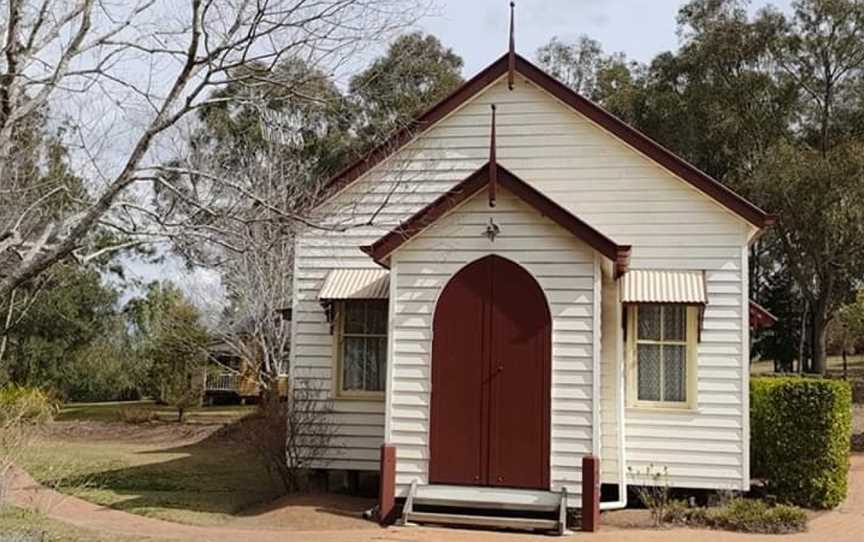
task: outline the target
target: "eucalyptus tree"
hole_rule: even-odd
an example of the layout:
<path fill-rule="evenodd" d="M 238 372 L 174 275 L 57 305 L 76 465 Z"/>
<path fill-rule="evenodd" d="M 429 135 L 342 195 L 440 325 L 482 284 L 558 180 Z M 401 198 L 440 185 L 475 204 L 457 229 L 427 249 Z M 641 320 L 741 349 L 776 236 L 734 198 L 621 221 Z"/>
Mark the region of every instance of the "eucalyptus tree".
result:
<path fill-rule="evenodd" d="M 349 89 L 351 97 L 356 104 L 359 114 L 357 131 L 360 137 L 360 150 L 367 150 L 397 129 L 409 127 L 414 117 L 448 95 L 462 83 L 461 70 L 463 66 L 463 59 L 451 49 L 445 46 L 433 35 L 415 32 L 400 36 L 390 44 L 385 54 L 374 60 L 368 68 L 351 78 Z"/>
<path fill-rule="evenodd" d="M 563 41 L 558 37 L 554 37 L 536 51 L 535 56 L 538 62 L 546 71 L 577 92 L 584 96 L 601 103 L 613 110 L 606 101 L 613 94 L 624 91 L 632 82 L 632 71 L 638 70 L 638 65 L 634 62 L 629 62 L 623 53 L 606 54 L 599 42 L 585 35 L 581 35 L 572 42 Z"/>

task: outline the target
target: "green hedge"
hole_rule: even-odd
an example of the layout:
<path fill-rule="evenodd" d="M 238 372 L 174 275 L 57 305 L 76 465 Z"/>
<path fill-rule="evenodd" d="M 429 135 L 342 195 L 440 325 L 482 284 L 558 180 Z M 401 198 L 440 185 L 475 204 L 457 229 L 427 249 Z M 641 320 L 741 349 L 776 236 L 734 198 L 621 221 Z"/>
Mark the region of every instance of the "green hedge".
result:
<path fill-rule="evenodd" d="M 750 406 L 751 434 L 750 450 L 752 475 L 765 481 L 771 494 L 783 501 L 811 508 L 833 508 L 845 498 L 847 490 L 848 457 L 850 449 L 852 396 L 849 384 L 843 381 L 792 377 L 779 378 L 769 377 L 751 379 L 751 402 Z"/>

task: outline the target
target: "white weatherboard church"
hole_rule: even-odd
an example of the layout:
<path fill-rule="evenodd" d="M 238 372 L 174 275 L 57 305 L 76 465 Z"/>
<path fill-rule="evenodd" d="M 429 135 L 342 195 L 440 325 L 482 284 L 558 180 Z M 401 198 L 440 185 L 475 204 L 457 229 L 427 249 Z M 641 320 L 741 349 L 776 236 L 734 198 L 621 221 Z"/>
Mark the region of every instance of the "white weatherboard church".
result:
<path fill-rule="evenodd" d="M 601 508 L 623 507 L 626 484 L 639 482 L 629 472 L 668 468 L 668 483 L 676 488 L 749 489 L 748 367 L 749 357 L 748 246 L 772 220 L 764 212 L 556 80 L 511 50 L 359 163 L 332 180 L 328 199 L 317 211 L 319 219 L 334 229 L 309 229 L 298 236 L 295 253 L 291 381 L 313 383 L 328 393 L 338 430 L 323 468 L 378 471 L 383 443 L 395 451 L 395 497 L 438 495 L 444 502 L 491 501 L 565 494 L 568 507 L 580 507 L 583 457 L 597 458 L 602 485 L 617 486 L 617 498 L 602 502 Z"/>

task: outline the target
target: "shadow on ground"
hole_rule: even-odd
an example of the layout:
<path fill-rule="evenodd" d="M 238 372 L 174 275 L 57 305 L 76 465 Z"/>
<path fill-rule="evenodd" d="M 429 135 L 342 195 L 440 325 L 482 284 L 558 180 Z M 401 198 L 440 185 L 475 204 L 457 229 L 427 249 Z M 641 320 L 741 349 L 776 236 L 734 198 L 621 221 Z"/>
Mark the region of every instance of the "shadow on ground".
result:
<path fill-rule="evenodd" d="M 57 481 L 46 481 L 50 485 L 70 488 L 84 498 L 119 510 L 187 523 L 208 524 L 238 521 L 256 526 L 263 521 L 269 526 L 304 529 L 325 528 L 339 528 L 345 523 L 361 523 L 361 512 L 374 504 L 369 500 L 340 495 L 317 493 L 283 496 L 280 485 L 271 479 L 262 461 L 247 443 L 243 424 L 255 423 L 255 418 L 245 418 L 208 433 L 199 434 L 192 440 L 179 445 L 171 445 L 170 440 L 162 438 L 154 445 L 142 445 L 141 449 L 130 453 L 143 463 L 137 465 L 101 470 Z M 151 430 L 164 438 L 164 423 L 141 427 L 141 434 Z M 183 434 L 183 429 L 178 425 L 178 433 Z"/>

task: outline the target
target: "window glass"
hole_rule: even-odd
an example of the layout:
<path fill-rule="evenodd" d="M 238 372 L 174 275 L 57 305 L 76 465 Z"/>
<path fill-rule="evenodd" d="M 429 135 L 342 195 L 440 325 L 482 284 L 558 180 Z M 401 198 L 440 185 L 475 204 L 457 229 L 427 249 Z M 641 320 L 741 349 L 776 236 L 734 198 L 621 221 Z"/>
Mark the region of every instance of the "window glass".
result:
<path fill-rule="evenodd" d="M 661 305 L 640 305 L 638 309 L 639 318 L 638 319 L 638 338 L 648 340 L 659 340 L 661 337 Z"/>
<path fill-rule="evenodd" d="M 665 401 L 671 401 L 682 402 L 686 400 L 686 346 L 682 345 L 663 345 L 663 374 L 664 378 L 663 387 L 663 396 Z"/>
<path fill-rule="evenodd" d="M 688 308 L 683 305 L 670 305 L 649 304 L 636 307 L 636 326 L 637 330 L 636 347 L 636 396 L 638 401 L 683 403 L 687 401 L 687 358 Z"/>
<path fill-rule="evenodd" d="M 344 308 L 344 333 L 348 334 L 351 333 L 363 334 L 365 332 L 366 302 L 354 302 L 350 301 L 345 303 Z"/>
<path fill-rule="evenodd" d="M 661 401 L 661 369 L 660 365 L 661 359 L 660 352 L 661 354 L 660 346 L 647 344 L 639 346 L 638 353 L 638 359 L 639 367 L 638 374 L 639 378 L 638 395 L 639 400 L 648 401 Z"/>
<path fill-rule="evenodd" d="M 666 305 L 661 307 L 663 314 L 663 340 L 685 341 L 686 336 L 686 314 L 687 308 L 683 305 Z"/>
<path fill-rule="evenodd" d="M 363 390 L 365 355 L 365 339 L 361 337 L 344 337 L 344 347 L 342 360 L 343 364 L 343 389 L 348 390 Z"/>
<path fill-rule="evenodd" d="M 386 301 L 370 300 L 344 301 L 343 311 L 341 365 L 341 391 L 380 392 L 384 391 L 386 370 L 387 330 L 388 309 Z"/>
<path fill-rule="evenodd" d="M 383 303 L 371 303 L 367 305 L 367 332 L 370 333 L 386 335 L 388 315 L 387 305 Z"/>

